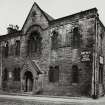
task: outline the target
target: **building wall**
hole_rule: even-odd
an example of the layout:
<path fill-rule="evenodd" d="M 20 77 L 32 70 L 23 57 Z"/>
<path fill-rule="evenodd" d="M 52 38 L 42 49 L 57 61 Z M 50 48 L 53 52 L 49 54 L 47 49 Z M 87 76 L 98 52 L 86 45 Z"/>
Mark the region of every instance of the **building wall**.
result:
<path fill-rule="evenodd" d="M 95 24 L 95 18 L 81 18 L 83 19 L 79 19 L 76 21 L 66 21 L 66 19 L 63 23 L 62 21 L 58 23 L 51 26 L 49 30 L 49 35 L 52 36 L 52 32 L 55 30 L 59 33 L 58 35 L 59 47 L 55 50 L 51 50 L 50 55 L 51 53 L 50 60 L 50 65 L 52 66 L 59 65 L 60 72 L 59 73 L 59 81 L 55 83 L 50 83 L 49 81 L 48 85 L 47 86 L 46 84 L 48 95 L 50 91 L 51 94 L 60 95 L 76 96 L 81 95 L 90 95 L 91 93 L 92 72 L 92 61 L 90 64 L 87 62 L 81 62 L 81 55 L 80 53 L 85 50 L 90 51 L 91 51 L 91 55 L 92 53 L 93 47 L 90 45 L 93 44 L 95 36 L 95 28 L 94 30 Z M 72 43 L 73 28 L 77 27 L 79 28 L 79 32 L 81 36 L 81 43 L 80 48 L 74 49 L 71 43 Z M 77 65 L 79 69 L 79 82 L 77 83 L 72 83 L 72 67 L 73 65 Z"/>
<path fill-rule="evenodd" d="M 42 43 L 41 52 L 42 53 L 33 55 L 29 58 L 34 61 L 35 61 L 40 68 L 44 75 L 43 80 L 43 88 L 41 94 L 48 95 L 53 95 L 76 96 L 80 96 L 84 95 L 87 96 L 91 95 L 92 79 L 92 63 L 93 45 L 95 42 L 95 16 L 96 12 L 92 11 L 93 12 L 88 12 L 85 14 L 77 14 L 74 18 L 70 18 L 57 22 L 53 24 L 51 23 L 49 27 L 47 26 L 49 25 L 46 19 L 42 16 L 42 18 L 40 15 L 40 19 L 44 22 L 38 21 L 31 22 L 31 15 L 29 15 L 28 19 L 25 24 L 22 31 L 23 32 L 20 36 L 7 39 L 9 43 L 10 53 L 12 53 L 13 54 L 9 54 L 8 58 L 3 58 L 2 67 L 2 72 L 6 67 L 10 73 L 11 72 L 15 69 L 19 67 L 22 71 L 22 69 L 25 63 L 25 61 L 27 57 L 28 39 L 30 35 L 31 32 L 36 31 L 40 32 L 40 34 L 42 38 Z M 59 79 L 57 82 L 53 82 L 53 83 L 49 81 L 49 67 L 51 66 L 59 66 Z M 74 49 L 72 43 L 73 39 L 73 29 L 78 26 L 80 36 L 81 38 L 80 47 Z M 17 82 L 12 81 L 12 77 L 7 83 L 6 90 L 11 91 L 19 91 L 21 87 L 21 81 Z M 52 49 L 52 44 L 51 39 L 53 31 L 57 31 L 58 33 L 58 41 L 57 39 L 58 46 L 56 49 Z M 73 65 L 77 65 L 78 69 L 78 83 L 73 83 L 72 80 L 73 77 L 72 72 L 72 67 Z M 91 52 L 91 57 L 89 62 L 87 61 L 82 62 L 81 59 L 81 53 L 85 51 L 87 51 Z M 20 56 L 18 56 L 18 57 L 14 55 L 15 45 L 15 41 L 16 39 L 20 40 L 21 44 L 20 49 Z M 4 45 L 4 41 L 2 41 L 2 46 Z M 17 85 L 12 85 L 15 83 Z M 47 27 L 48 28 L 43 28 L 43 27 Z M 38 13 L 42 14 L 39 12 L 38 12 Z M 17 89 L 17 90 L 14 89 L 18 88 Z M 39 18 L 39 17 L 35 17 L 38 18 Z"/>
<path fill-rule="evenodd" d="M 103 80 L 102 78 L 102 83 L 99 82 L 99 69 L 98 70 L 98 79 L 99 87 L 98 85 L 99 89 L 99 93 L 98 91 L 99 95 L 99 96 L 103 96 L 105 92 L 104 90 L 105 84 L 105 41 L 104 43 L 105 39 L 105 31 L 104 27 L 100 21 L 98 21 L 98 33 L 97 31 L 98 35 L 98 51 L 97 49 L 98 53 L 98 64 L 100 64 L 100 60 L 99 57 L 102 56 L 103 58 L 103 67 L 102 76 Z M 99 66 L 97 67 L 99 68 Z"/>
<path fill-rule="evenodd" d="M 3 50 L 4 45 L 5 47 L 6 42 L 8 42 L 9 50 L 9 52 L 8 57 L 5 58 L 3 53 L 5 53 L 2 51 L 0 52 L 2 57 L 1 56 L 2 68 L 2 75 L 3 75 L 3 71 L 4 71 L 6 67 L 8 71 L 8 73 L 12 72 L 13 73 L 13 72 L 15 69 L 16 68 L 20 68 L 22 72 L 22 69 L 25 63 L 26 57 L 27 59 L 28 42 L 29 35 L 30 35 L 32 31 L 36 31 L 40 32 L 41 36 L 43 40 L 42 41 L 42 46 L 41 50 L 42 54 L 35 56 L 31 57 L 31 59 L 35 60 L 35 62 L 39 65 L 41 70 L 44 72 L 46 70 L 48 70 L 46 66 L 50 63 L 48 63 L 49 59 L 48 60 L 49 56 L 49 44 L 50 46 L 49 41 L 49 37 L 47 33 L 46 29 L 48 26 L 48 21 L 44 16 L 40 9 L 39 10 L 38 6 L 34 5 L 31 10 L 24 24 L 22 29 L 22 33 L 16 37 L 16 35 L 15 33 L 11 33 L 15 35 L 14 36 L 10 38 L 8 33 L 8 37 L 4 38 L 2 42 L 1 40 L 1 46 L 2 46 L 0 50 Z M 11 80 L 8 76 L 8 80 L 4 82 L 3 80 L 2 85 L 3 89 L 7 90 L 8 91 L 13 91 L 17 92 L 21 91 L 21 81 L 13 81 L 13 74 L 12 74 L 12 76 Z M 16 48 L 16 40 L 19 40 L 20 42 L 20 56 L 16 56 L 15 54 Z M 33 13 L 35 13 L 34 15 L 33 17 Z M 19 77 L 21 75 L 20 73 Z M 3 76 L 1 77 L 3 78 Z M 11 37 L 11 34 L 10 35 Z M 9 77 L 9 74 L 8 75 Z M 13 85 L 14 84 L 16 85 Z"/>

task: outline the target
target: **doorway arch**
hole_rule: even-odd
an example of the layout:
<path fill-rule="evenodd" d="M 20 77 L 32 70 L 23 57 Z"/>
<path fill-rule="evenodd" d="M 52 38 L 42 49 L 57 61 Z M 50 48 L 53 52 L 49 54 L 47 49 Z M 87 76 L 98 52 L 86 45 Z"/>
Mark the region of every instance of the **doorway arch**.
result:
<path fill-rule="evenodd" d="M 31 71 L 26 71 L 24 74 L 24 78 L 23 76 L 24 80 L 24 91 L 27 92 L 32 92 L 33 90 L 33 86 L 34 80 L 33 75 Z"/>
<path fill-rule="evenodd" d="M 35 93 L 36 92 L 38 87 L 38 83 L 36 82 L 38 82 L 39 74 L 43 74 L 42 73 L 35 63 L 28 57 L 25 59 L 25 62 L 22 68 L 21 73 L 21 92 L 30 92 Z"/>

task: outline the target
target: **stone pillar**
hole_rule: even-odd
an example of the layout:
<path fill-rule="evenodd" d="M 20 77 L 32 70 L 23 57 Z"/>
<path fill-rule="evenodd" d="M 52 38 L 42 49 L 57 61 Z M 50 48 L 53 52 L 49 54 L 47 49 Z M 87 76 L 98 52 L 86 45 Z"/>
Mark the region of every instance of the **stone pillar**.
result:
<path fill-rule="evenodd" d="M 21 92 L 24 92 L 24 84 L 25 86 L 24 81 L 26 80 L 22 79 L 21 80 Z"/>
<path fill-rule="evenodd" d="M 40 74 L 38 80 L 40 89 L 42 90 L 43 88 L 43 86 L 44 74 Z"/>
<path fill-rule="evenodd" d="M 33 83 L 33 91 L 32 89 L 33 94 L 35 94 L 37 89 L 37 78 L 34 78 Z"/>

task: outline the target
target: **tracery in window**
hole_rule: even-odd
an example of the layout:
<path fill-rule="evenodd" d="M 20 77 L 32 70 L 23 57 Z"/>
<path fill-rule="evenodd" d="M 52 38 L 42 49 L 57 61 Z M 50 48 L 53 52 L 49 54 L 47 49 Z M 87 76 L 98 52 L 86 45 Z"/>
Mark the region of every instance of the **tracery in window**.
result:
<path fill-rule="evenodd" d="M 36 32 L 32 32 L 29 38 L 28 43 L 28 54 L 36 53 L 41 52 L 41 44 L 42 38 L 39 33 L 35 31 Z"/>

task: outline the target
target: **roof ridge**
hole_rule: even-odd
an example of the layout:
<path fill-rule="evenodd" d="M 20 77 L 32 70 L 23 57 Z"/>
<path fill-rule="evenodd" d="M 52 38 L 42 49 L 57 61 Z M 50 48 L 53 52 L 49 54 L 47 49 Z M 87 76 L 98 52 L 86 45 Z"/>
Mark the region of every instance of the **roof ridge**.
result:
<path fill-rule="evenodd" d="M 70 15 L 69 15 L 59 18 L 56 19 L 51 21 L 51 23 L 58 21 L 62 19 L 65 19 L 66 17 L 66 19 L 74 16 L 78 14 L 81 14 L 86 12 L 93 11 L 93 10 L 97 12 L 99 10 L 95 7 L 90 9 L 89 9 L 75 13 L 74 13 Z"/>

